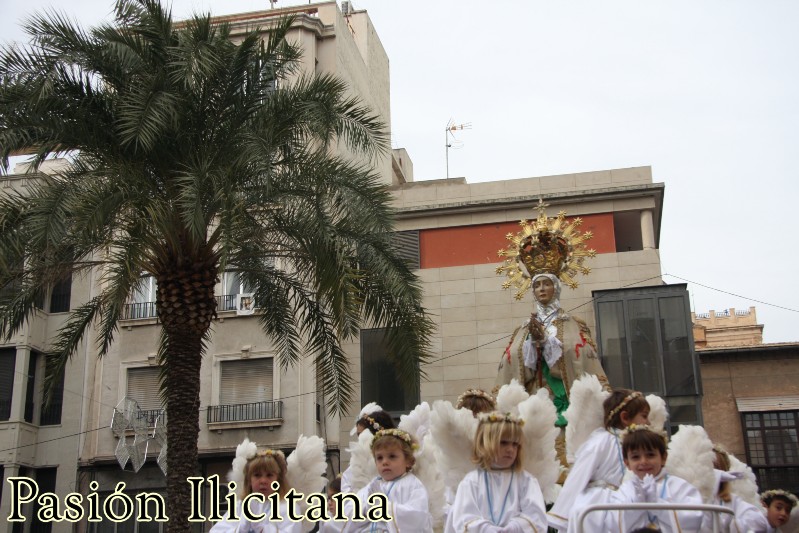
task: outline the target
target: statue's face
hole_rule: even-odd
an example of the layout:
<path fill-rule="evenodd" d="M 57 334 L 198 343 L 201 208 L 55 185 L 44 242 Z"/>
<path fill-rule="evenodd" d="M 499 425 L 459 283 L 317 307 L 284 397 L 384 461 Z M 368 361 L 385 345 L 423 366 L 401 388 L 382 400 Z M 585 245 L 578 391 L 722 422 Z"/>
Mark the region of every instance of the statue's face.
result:
<path fill-rule="evenodd" d="M 536 300 L 543 305 L 548 305 L 554 297 L 555 289 L 553 282 L 550 279 L 543 277 L 536 279 L 533 285 L 533 291 Z"/>

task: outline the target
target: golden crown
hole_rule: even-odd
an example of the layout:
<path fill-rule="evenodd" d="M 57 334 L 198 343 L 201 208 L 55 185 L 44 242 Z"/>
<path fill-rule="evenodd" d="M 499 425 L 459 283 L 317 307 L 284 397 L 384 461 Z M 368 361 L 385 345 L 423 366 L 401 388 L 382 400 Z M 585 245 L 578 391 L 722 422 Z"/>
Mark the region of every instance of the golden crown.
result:
<path fill-rule="evenodd" d="M 509 233 L 505 236 L 511 244 L 507 248 L 498 251 L 499 257 L 506 257 L 504 264 L 496 268 L 496 274 L 506 274 L 508 278 L 502 285 L 505 290 L 512 286 L 518 288 L 515 299 L 520 300 L 530 287 L 532 278 L 537 274 L 546 273 L 553 274 L 572 289 L 578 286 L 575 276 L 579 274 L 588 275 L 591 269 L 582 265 L 586 257 L 595 257 L 596 251 L 585 247 L 585 242 L 593 237 L 592 232 L 581 233 L 578 229 L 582 223 L 582 219 L 576 218 L 570 222 L 566 220 L 564 211 L 559 212 L 556 218 L 547 218 L 545 208 L 549 206 L 540 199 L 537 208 L 539 212 L 538 218 L 534 221 L 521 220 L 519 223 L 522 229 L 518 234 Z"/>

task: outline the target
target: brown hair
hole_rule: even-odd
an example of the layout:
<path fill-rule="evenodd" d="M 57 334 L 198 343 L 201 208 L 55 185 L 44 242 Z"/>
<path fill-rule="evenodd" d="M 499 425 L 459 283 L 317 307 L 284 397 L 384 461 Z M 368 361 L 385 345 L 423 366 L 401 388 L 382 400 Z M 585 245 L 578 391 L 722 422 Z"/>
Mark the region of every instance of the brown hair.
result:
<path fill-rule="evenodd" d="M 501 441 L 511 441 L 519 444 L 516 459 L 511 469 L 518 472 L 522 467 L 523 461 L 522 445 L 523 435 L 522 427 L 520 423 L 509 419 L 500 413 L 491 413 L 497 415 L 495 421 L 488 417 L 480 419 L 473 444 L 472 461 L 484 469 L 489 470 L 496 461 Z"/>
<path fill-rule="evenodd" d="M 412 445 L 401 438 L 390 434 L 386 434 L 384 435 L 377 435 L 374 439 L 371 446 L 373 456 L 377 451 L 395 447 L 400 449 L 405 457 L 409 461 L 411 469 L 415 464 L 415 458 L 413 452 Z"/>
<path fill-rule="evenodd" d="M 289 488 L 286 477 L 287 471 L 287 466 L 285 458 L 282 454 L 269 451 L 267 452 L 259 452 L 256 456 L 249 460 L 245 468 L 244 489 L 244 496 L 248 495 L 252 493 L 251 477 L 256 473 L 260 472 L 277 474 L 277 481 L 280 485 L 276 491 L 281 498 L 288 492 Z"/>
<path fill-rule="evenodd" d="M 477 389 L 469 389 L 462 394 L 458 399 L 456 408 L 465 408 L 470 410 L 475 416 L 481 413 L 494 411 L 496 408 L 496 403 L 490 395 L 484 391 Z"/>
<path fill-rule="evenodd" d="M 645 397 L 639 392 L 628 389 L 619 388 L 621 389 L 615 389 L 603 403 L 605 418 L 605 427 L 608 429 L 612 428 L 625 429 L 621 419 L 621 412 L 627 413 L 629 419 L 644 411 L 649 411 L 650 407 Z"/>
<path fill-rule="evenodd" d="M 635 430 L 626 432 L 622 440 L 622 445 L 623 455 L 626 460 L 629 452 L 634 451 L 658 451 L 664 459 L 667 455 L 666 439 L 663 435 L 648 428 L 640 428 Z"/>
<path fill-rule="evenodd" d="M 382 429 L 391 429 L 396 428 L 396 424 L 390 414 L 385 411 L 381 410 L 364 416 L 357 421 L 355 424 L 363 429 L 369 429 L 373 434 Z M 380 427 L 375 427 L 376 425 Z"/>
<path fill-rule="evenodd" d="M 723 448 L 718 445 L 714 445 L 713 450 L 715 457 L 713 465 L 715 469 L 726 471 L 730 470 L 731 465 L 728 453 Z M 720 483 L 718 491 L 718 495 L 721 500 L 725 502 L 730 502 L 732 499 L 731 487 L 729 482 L 725 481 Z"/>

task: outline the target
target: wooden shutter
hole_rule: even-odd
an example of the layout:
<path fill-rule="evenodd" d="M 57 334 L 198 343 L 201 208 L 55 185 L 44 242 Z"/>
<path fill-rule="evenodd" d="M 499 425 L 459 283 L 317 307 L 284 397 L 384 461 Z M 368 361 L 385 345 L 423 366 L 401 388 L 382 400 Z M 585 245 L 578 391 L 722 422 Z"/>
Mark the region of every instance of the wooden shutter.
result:
<path fill-rule="evenodd" d="M 161 409 L 162 405 L 159 388 L 159 376 L 160 368 L 156 366 L 154 367 L 146 367 L 132 368 L 128 369 L 127 396 L 137 401 L 141 410 L 148 410 Z"/>
<path fill-rule="evenodd" d="M 273 399 L 273 358 L 267 358 L 226 361 L 220 363 L 220 405 L 226 405 L 243 404 L 256 402 L 269 401 Z"/>

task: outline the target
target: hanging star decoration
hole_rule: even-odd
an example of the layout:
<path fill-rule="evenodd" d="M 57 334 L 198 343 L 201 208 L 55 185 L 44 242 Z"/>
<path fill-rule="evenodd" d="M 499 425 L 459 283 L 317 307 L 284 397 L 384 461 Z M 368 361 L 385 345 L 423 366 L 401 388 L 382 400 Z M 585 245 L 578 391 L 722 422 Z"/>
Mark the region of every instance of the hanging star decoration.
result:
<path fill-rule="evenodd" d="M 155 440 L 160 446 L 160 451 L 157 463 L 165 476 L 167 471 L 166 456 L 167 445 L 166 434 L 166 413 L 162 411 L 152 420 L 154 428 L 151 436 L 149 432 L 150 418 L 147 412 L 141 410 L 137 402 L 129 397 L 124 397 L 114 408 L 111 425 L 112 432 L 119 440 L 115 451 L 115 455 L 121 468 L 124 469 L 129 460 L 134 472 L 139 472 L 146 460 L 150 441 Z M 129 432 L 133 432 L 133 442 L 128 443 Z"/>
<path fill-rule="evenodd" d="M 517 234 L 509 233 L 505 236 L 510 243 L 508 247 L 498 251 L 498 255 L 505 258 L 504 263 L 496 268 L 496 274 L 504 274 L 508 277 L 502 285 L 503 289 L 516 288 L 515 300 L 520 300 L 530 288 L 532 278 L 539 273 L 549 273 L 555 275 L 565 284 L 574 289 L 579 285 L 575 278 L 579 274 L 588 275 L 591 269 L 583 265 L 586 258 L 595 257 L 597 251 L 586 248 L 585 242 L 593 237 L 592 231 L 583 233 L 578 229 L 582 223 L 582 218 L 576 218 L 570 221 L 566 220 L 564 211 L 560 211 L 556 218 L 547 218 L 546 213 L 547 204 L 540 199 L 537 208 L 539 213 L 537 219 L 532 221 L 520 220 L 521 231 Z"/>

